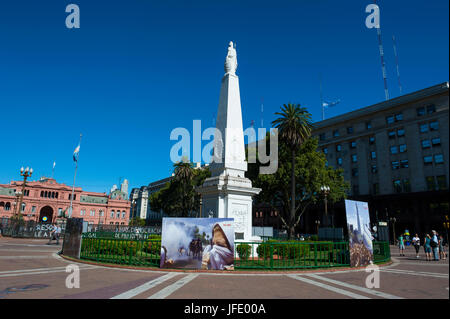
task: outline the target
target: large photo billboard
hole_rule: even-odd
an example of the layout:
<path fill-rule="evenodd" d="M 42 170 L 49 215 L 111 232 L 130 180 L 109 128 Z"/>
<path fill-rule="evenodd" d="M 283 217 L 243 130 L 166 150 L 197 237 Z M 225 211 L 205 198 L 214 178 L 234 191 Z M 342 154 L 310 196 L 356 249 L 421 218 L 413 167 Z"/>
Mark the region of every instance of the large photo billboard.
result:
<path fill-rule="evenodd" d="M 345 200 L 346 215 L 347 221 L 347 226 L 349 238 L 350 260 L 350 266 L 353 267 L 364 266 L 373 262 L 373 252 L 372 237 L 370 229 L 370 220 L 368 204 L 367 202 L 354 201 L 350 200 Z"/>
<path fill-rule="evenodd" d="M 163 218 L 162 228 L 161 249 L 161 259 L 160 264 L 161 268 L 194 269 L 227 270 L 234 270 L 234 218 Z"/>

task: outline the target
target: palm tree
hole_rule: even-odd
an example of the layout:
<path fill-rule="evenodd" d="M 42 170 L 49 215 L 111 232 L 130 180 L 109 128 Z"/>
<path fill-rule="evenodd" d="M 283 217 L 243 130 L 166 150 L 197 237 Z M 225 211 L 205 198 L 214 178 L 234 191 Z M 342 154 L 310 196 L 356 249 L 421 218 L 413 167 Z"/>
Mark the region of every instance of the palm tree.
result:
<path fill-rule="evenodd" d="M 286 104 L 281 107 L 281 112 L 274 113 L 280 117 L 271 122 L 274 127 L 278 128 L 280 140 L 286 144 L 291 149 L 291 159 L 292 163 L 291 168 L 291 202 L 289 223 L 290 227 L 289 234 L 289 238 L 294 237 L 294 224 L 296 208 L 295 205 L 295 167 L 296 153 L 301 144 L 309 137 L 310 137 L 313 124 L 312 123 L 311 114 L 306 109 L 297 104 Z"/>
<path fill-rule="evenodd" d="M 182 161 L 174 164 L 174 175 L 175 179 L 180 185 L 182 190 L 181 199 L 182 216 L 187 217 L 189 212 L 193 206 L 192 200 L 193 200 L 192 192 L 193 190 L 192 181 L 195 173 L 193 167 L 191 163 L 186 161 Z"/>

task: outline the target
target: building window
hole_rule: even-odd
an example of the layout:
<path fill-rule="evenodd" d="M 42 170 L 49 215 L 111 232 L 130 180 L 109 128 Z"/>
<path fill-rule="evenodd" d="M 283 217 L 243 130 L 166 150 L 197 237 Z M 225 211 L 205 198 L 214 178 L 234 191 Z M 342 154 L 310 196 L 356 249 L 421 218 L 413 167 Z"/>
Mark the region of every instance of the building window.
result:
<path fill-rule="evenodd" d="M 416 109 L 417 115 L 417 116 L 421 116 L 425 115 L 425 107 L 420 107 Z"/>
<path fill-rule="evenodd" d="M 62 208 L 58 208 L 58 217 L 61 217 L 62 215 Z"/>
<path fill-rule="evenodd" d="M 323 152 L 324 154 L 328 154 L 328 149 L 327 148 L 323 148 Z"/>
<path fill-rule="evenodd" d="M 433 160 L 432 156 L 424 156 L 424 165 L 431 165 L 433 161 Z"/>
<path fill-rule="evenodd" d="M 400 167 L 403 168 L 408 168 L 409 166 L 409 162 L 406 158 L 406 160 L 401 160 L 400 163 Z"/>
<path fill-rule="evenodd" d="M 99 211 L 99 216 L 102 217 L 104 216 L 104 211 L 102 210 Z"/>
<path fill-rule="evenodd" d="M 369 138 L 369 144 L 372 145 L 375 143 L 375 138 L 376 137 L 372 136 L 370 137 Z"/>
<path fill-rule="evenodd" d="M 391 162 L 392 170 L 396 170 L 400 168 L 400 163 L 397 161 L 393 161 Z"/>
<path fill-rule="evenodd" d="M 405 135 L 405 131 L 402 127 L 401 129 L 398 129 L 397 132 L 397 136 L 400 137 L 404 136 Z"/>
<path fill-rule="evenodd" d="M 429 140 L 422 140 L 421 143 L 423 149 L 430 148 L 431 146 L 431 144 Z"/>
<path fill-rule="evenodd" d="M 336 151 L 339 152 L 342 150 L 342 145 L 341 144 L 337 144 L 336 147 Z"/>
<path fill-rule="evenodd" d="M 403 182 L 403 191 L 406 192 L 410 192 L 411 190 L 410 182 L 409 179 L 404 179 Z"/>
<path fill-rule="evenodd" d="M 95 215 L 95 210 L 90 210 L 90 216 L 94 217 Z"/>
<path fill-rule="evenodd" d="M 396 137 L 396 133 L 393 129 L 392 131 L 388 131 L 388 138 L 390 139 L 394 139 Z"/>
<path fill-rule="evenodd" d="M 395 115 L 395 120 L 396 122 L 401 121 L 403 120 L 403 116 L 402 113 L 399 113 Z"/>
<path fill-rule="evenodd" d="M 396 146 L 391 146 L 390 149 L 391 154 L 397 154 L 398 152 L 398 147 Z"/>
<path fill-rule="evenodd" d="M 31 213 L 35 213 L 36 211 L 36 206 L 32 206 L 31 211 Z"/>
<path fill-rule="evenodd" d="M 24 212 L 25 211 L 26 203 L 22 203 L 21 211 Z"/>
<path fill-rule="evenodd" d="M 125 219 L 126 213 L 124 210 L 122 213 L 122 219 Z"/>
<path fill-rule="evenodd" d="M 84 216 L 86 212 L 87 211 L 83 209 L 83 210 L 80 211 L 80 216 Z"/>
<path fill-rule="evenodd" d="M 446 176 L 444 175 L 440 176 L 437 176 L 436 178 L 437 182 L 438 190 L 447 190 L 447 185 Z"/>
<path fill-rule="evenodd" d="M 352 175 L 353 177 L 357 177 L 358 175 L 358 169 L 357 168 L 353 168 L 352 171 Z"/>
<path fill-rule="evenodd" d="M 359 195 L 359 185 L 353 185 L 353 195 Z"/>
<path fill-rule="evenodd" d="M 44 191 L 41 191 L 40 196 L 40 197 L 44 197 Z"/>
<path fill-rule="evenodd" d="M 372 165 L 371 168 L 371 172 L 373 173 L 377 173 L 377 165 Z"/>
<path fill-rule="evenodd" d="M 376 153 L 377 152 L 373 151 L 371 153 L 371 159 L 376 159 Z"/>
<path fill-rule="evenodd" d="M 436 190 L 435 189 L 435 181 L 433 176 L 430 176 L 426 177 L 427 190 L 430 191 Z"/>
<path fill-rule="evenodd" d="M 386 116 L 386 120 L 387 124 L 391 124 L 395 122 L 394 116 L 388 116 L 387 118 Z"/>
<path fill-rule="evenodd" d="M 338 165 L 342 165 L 342 158 L 337 158 L 337 161 Z"/>
<path fill-rule="evenodd" d="M 402 190 L 402 184 L 400 180 L 394 180 L 393 183 L 394 190 L 396 193 L 400 193 Z"/>
<path fill-rule="evenodd" d="M 110 214 L 110 217 L 113 218 L 114 218 L 115 211 L 113 209 Z"/>
<path fill-rule="evenodd" d="M 437 111 L 436 110 L 436 109 L 434 104 L 430 104 L 432 105 L 428 105 L 427 108 L 427 114 L 431 114 Z"/>
<path fill-rule="evenodd" d="M 321 133 L 319 136 L 320 141 L 324 141 L 325 139 L 325 133 Z"/>
<path fill-rule="evenodd" d="M 441 145 L 441 141 L 439 136 L 438 138 L 433 138 L 431 141 L 431 142 L 433 146 L 437 146 Z"/>
<path fill-rule="evenodd" d="M 70 201 L 72 196 L 70 193 L 68 198 Z M 76 194 L 74 194 L 73 199 L 74 200 L 76 200 Z"/>
<path fill-rule="evenodd" d="M 370 121 L 366 121 L 366 129 L 368 130 L 372 128 L 371 122 Z"/>
<path fill-rule="evenodd" d="M 339 130 L 337 129 L 333 131 L 333 137 L 339 137 Z"/>
<path fill-rule="evenodd" d="M 351 149 L 355 149 L 357 144 L 356 141 L 352 141 L 351 143 L 350 141 L 350 147 Z"/>
<path fill-rule="evenodd" d="M 351 156 L 352 160 L 353 163 L 357 163 L 357 155 L 356 154 L 352 154 Z"/>
<path fill-rule="evenodd" d="M 435 154 L 434 156 L 434 160 L 435 164 L 439 164 L 444 163 L 444 161 L 443 154 Z"/>
<path fill-rule="evenodd" d="M 353 132 L 353 127 L 351 126 L 349 127 L 347 127 L 347 132 L 348 134 L 352 134 Z"/>
<path fill-rule="evenodd" d="M 117 211 L 116 216 L 117 219 L 121 218 L 120 217 L 120 211 Z"/>
<path fill-rule="evenodd" d="M 430 129 L 431 131 L 435 131 L 439 129 L 439 125 L 438 121 L 434 121 L 429 123 Z"/>
<path fill-rule="evenodd" d="M 424 123 L 425 124 L 420 124 L 419 126 L 421 134 L 422 133 L 428 132 L 428 124 Z"/>
<path fill-rule="evenodd" d="M 402 153 L 406 152 L 407 151 L 407 147 L 406 144 L 403 144 L 399 145 L 399 152 Z"/>
<path fill-rule="evenodd" d="M 374 183 L 373 186 L 373 192 L 375 195 L 379 194 L 379 183 Z"/>

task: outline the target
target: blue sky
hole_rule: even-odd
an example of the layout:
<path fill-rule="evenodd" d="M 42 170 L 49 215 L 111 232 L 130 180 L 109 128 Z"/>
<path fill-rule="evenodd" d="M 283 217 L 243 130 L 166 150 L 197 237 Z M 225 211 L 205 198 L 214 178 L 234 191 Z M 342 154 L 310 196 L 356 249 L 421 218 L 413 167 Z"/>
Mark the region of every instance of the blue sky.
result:
<path fill-rule="evenodd" d="M 299 103 L 308 108 L 316 121 L 321 119 L 319 79 L 321 73 L 324 98 L 341 99 L 341 104 L 326 111 L 327 118 L 385 100 L 376 31 L 365 27 L 366 6 L 373 1 L 284 0 L 274 1 L 232 0 L 180 1 L 129 0 L 125 1 L 67 0 L 25 1 L 3 1 L 0 6 L 0 120 L 2 131 L 0 165 L 0 184 L 19 178 L 19 167 L 30 165 L 36 170 L 32 179 L 51 175 L 53 161 L 56 161 L 55 179 L 72 186 L 74 164 L 71 155 L 83 133 L 76 184 L 86 190 L 105 192 L 122 178 L 128 178 L 131 187 L 138 187 L 171 175 L 170 149 L 176 143 L 168 138 L 175 127 L 184 127 L 192 131 L 192 120 L 202 120 L 203 128 L 212 126 L 216 113 L 227 45 L 230 40 L 237 42 L 238 64 L 244 127 L 248 127 L 253 119 L 258 126 L 261 121 L 261 101 L 264 101 L 264 126 L 268 126 L 283 103 Z M 389 90 L 392 98 L 399 95 L 391 36 L 396 35 L 403 93 L 411 92 L 449 80 L 448 1 L 395 1 L 379 0 Z M 70 2 L 79 5 L 81 13 L 81 29 L 67 29 L 65 8 Z"/>

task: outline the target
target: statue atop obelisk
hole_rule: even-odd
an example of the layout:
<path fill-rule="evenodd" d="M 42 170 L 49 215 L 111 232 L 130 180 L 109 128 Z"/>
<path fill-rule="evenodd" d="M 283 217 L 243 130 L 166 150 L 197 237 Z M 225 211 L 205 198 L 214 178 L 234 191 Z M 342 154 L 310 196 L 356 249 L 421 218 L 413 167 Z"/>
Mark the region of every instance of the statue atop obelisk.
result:
<path fill-rule="evenodd" d="M 261 189 L 252 187 L 252 181 L 244 176 L 247 169 L 242 118 L 239 84 L 239 79 L 236 74 L 237 64 L 237 53 L 232 41 L 230 42 L 224 66 L 225 74 L 222 79 L 217 116 L 216 133 L 214 139 L 214 153 L 210 167 L 211 177 L 206 179 L 203 185 L 197 189 L 202 195 L 202 212 L 217 218 L 234 218 L 235 240 L 254 240 L 259 238 L 252 236 L 252 196 L 259 193 Z"/>
<path fill-rule="evenodd" d="M 228 53 L 225 60 L 225 65 L 224 67 L 226 74 L 230 74 L 235 75 L 237 67 L 237 55 L 236 50 L 232 41 L 229 41 Z"/>

